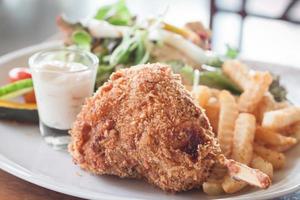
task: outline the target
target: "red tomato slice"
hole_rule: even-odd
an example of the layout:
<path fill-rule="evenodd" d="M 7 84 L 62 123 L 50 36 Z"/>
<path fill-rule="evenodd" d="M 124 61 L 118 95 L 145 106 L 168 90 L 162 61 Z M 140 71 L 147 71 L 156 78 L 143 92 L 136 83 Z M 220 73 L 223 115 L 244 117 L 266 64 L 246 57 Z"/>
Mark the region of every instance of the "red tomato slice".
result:
<path fill-rule="evenodd" d="M 15 68 L 9 71 L 9 78 L 10 82 L 14 82 L 20 80 L 31 78 L 31 74 L 28 68 L 20 67 L 19 68 Z"/>

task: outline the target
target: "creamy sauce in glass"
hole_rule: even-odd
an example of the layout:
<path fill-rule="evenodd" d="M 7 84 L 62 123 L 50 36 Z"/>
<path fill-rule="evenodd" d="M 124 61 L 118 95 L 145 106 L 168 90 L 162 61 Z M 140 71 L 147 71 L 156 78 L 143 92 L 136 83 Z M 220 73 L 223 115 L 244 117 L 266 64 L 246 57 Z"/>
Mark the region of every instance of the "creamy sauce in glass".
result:
<path fill-rule="evenodd" d="M 49 127 L 64 130 L 70 129 L 86 98 L 93 94 L 95 78 L 95 72 L 84 65 L 79 63 L 71 62 L 66 63 L 61 61 L 46 61 L 38 64 L 32 72 L 34 83 L 34 87 L 37 100 L 37 103 L 40 120 Z"/>

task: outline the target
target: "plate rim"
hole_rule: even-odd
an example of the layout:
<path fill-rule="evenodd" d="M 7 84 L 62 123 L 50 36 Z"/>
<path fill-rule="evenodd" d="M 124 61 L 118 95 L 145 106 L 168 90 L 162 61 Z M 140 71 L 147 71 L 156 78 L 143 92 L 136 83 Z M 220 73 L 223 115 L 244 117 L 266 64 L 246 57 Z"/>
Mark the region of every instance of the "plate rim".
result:
<path fill-rule="evenodd" d="M 131 198 L 117 196 L 103 193 L 102 192 L 100 197 L 99 193 L 91 191 L 87 193 L 79 188 L 71 186 L 57 182 L 49 180 L 43 179 L 35 174 L 30 172 L 30 171 L 24 169 L 16 163 L 10 160 L 6 157 L 0 154 L 0 169 L 8 173 L 21 179 L 41 187 L 54 191 L 69 195 L 74 197 L 78 197 L 86 199 L 110 200 L 114 200 L 117 198 L 121 200 L 142 200 L 144 199 L 136 198 Z"/>
<path fill-rule="evenodd" d="M 130 200 L 142 200 L 143 198 L 122 197 L 116 195 L 106 194 L 102 192 L 100 197 L 98 192 L 89 191 L 89 193 L 86 193 L 85 190 L 62 183 L 49 180 L 46 178 L 43 179 L 37 175 L 23 168 L 17 163 L 12 161 L 0 153 L 0 169 L 21 179 L 44 188 L 54 191 L 69 195 L 76 197 L 92 199 L 109 200 L 115 199 Z M 33 52 L 47 48 L 53 48 L 63 44 L 62 40 L 56 40 L 54 41 L 44 42 L 17 50 L 0 56 L 0 64 L 8 62 L 18 57 L 24 56 Z M 271 193 L 263 194 L 256 198 L 257 200 L 262 199 L 279 197 L 288 194 L 292 193 L 300 189 L 300 183 L 291 187 L 275 192 Z M 254 63 L 259 63 L 263 65 L 281 66 L 283 65 L 277 64 L 269 63 L 241 58 L 244 61 Z M 233 199 L 253 199 L 250 197 L 241 197 L 237 195 L 228 198 Z M 300 71 L 300 69 L 294 66 L 284 66 L 287 68 L 291 68 Z M 215 199 L 222 200 L 229 199 L 227 198 L 223 198 L 220 196 L 215 196 Z"/>

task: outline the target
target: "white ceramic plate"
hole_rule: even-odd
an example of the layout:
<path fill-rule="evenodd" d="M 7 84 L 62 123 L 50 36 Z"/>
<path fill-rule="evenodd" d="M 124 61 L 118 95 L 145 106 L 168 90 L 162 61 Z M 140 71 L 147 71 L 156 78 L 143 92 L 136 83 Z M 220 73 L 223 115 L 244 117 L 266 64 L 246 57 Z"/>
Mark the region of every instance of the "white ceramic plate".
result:
<path fill-rule="evenodd" d="M 74 165 L 71 158 L 67 152 L 53 150 L 51 147 L 47 146 L 40 136 L 37 125 L 27 125 L 10 122 L 6 122 L 0 121 L 0 168 L 16 176 L 33 183 L 52 190 L 79 197 L 90 199 L 120 199 L 124 200 L 141 199 L 158 199 L 162 200 L 169 199 L 179 200 L 184 199 L 210 199 L 214 198 L 225 199 L 267 199 L 277 197 L 300 189 L 300 145 L 288 152 L 287 167 L 283 170 L 275 173 L 274 182 L 272 186 L 267 190 L 260 190 L 254 189 L 246 190 L 237 194 L 214 197 L 209 197 L 199 190 L 195 190 L 177 194 L 168 194 L 140 180 L 121 179 L 116 177 L 108 176 L 95 176 L 83 171 L 78 167 Z M 27 66 L 27 60 L 30 55 L 37 51 L 47 48 L 59 45 L 59 42 L 52 42 L 24 49 L 0 58 L 0 84 L 3 84 L 7 79 L 7 72 L 14 67 Z M 297 87 L 300 86 L 300 70 L 294 68 L 282 67 L 274 65 L 266 65 L 252 62 L 250 65 L 254 65 L 261 69 L 267 69 L 282 75 L 282 81 L 287 87 L 289 91 L 289 97 L 294 103 L 300 104 L 300 95 Z"/>

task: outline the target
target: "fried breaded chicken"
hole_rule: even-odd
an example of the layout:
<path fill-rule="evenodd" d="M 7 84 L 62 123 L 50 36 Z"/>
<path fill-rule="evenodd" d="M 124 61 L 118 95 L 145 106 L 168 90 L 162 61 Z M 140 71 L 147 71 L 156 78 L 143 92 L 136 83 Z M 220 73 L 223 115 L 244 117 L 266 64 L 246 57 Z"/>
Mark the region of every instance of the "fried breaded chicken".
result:
<path fill-rule="evenodd" d="M 160 64 L 148 64 L 121 70 L 112 74 L 109 81 L 98 90 L 95 95 L 87 100 L 76 120 L 71 131 L 72 140 L 69 146 L 69 150 L 73 157 L 74 161 L 84 169 L 96 174 L 105 174 L 133 178 L 142 178 L 164 190 L 174 192 L 187 190 L 200 187 L 207 178 L 214 175 L 211 171 L 216 164 L 226 167 L 231 177 L 262 188 L 267 188 L 271 183 L 270 178 L 265 174 L 257 170 L 252 169 L 233 160 L 229 160 L 222 154 L 217 140 L 212 133 L 212 129 L 203 111 L 194 103 L 192 98 L 181 83 L 179 75 L 173 74 L 168 66 Z"/>
<path fill-rule="evenodd" d="M 161 64 L 146 64 L 118 71 L 111 75 L 110 80 L 99 89 L 94 96 L 87 100 L 76 120 L 71 131 L 72 139 L 69 150 L 77 164 L 85 170 L 98 174 L 116 175 L 121 177 L 142 178 L 167 191 L 182 191 L 200 187 L 209 175 L 212 168 L 217 161 L 216 157 L 221 151 L 206 117 L 201 108 L 195 105 L 191 96 L 185 89 L 181 82 L 179 75 L 173 74 L 168 66 Z"/>

